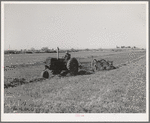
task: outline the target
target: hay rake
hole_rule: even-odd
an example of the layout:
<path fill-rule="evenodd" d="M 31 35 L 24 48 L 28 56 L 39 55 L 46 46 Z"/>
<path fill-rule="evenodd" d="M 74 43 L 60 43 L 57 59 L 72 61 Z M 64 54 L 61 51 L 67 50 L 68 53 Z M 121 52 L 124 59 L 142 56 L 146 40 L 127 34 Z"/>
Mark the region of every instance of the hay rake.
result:
<path fill-rule="evenodd" d="M 113 65 L 113 61 L 107 61 L 103 59 L 99 60 L 93 59 L 93 61 L 91 63 L 92 70 L 96 72 L 96 71 L 107 70 L 115 69 L 115 67 Z"/>

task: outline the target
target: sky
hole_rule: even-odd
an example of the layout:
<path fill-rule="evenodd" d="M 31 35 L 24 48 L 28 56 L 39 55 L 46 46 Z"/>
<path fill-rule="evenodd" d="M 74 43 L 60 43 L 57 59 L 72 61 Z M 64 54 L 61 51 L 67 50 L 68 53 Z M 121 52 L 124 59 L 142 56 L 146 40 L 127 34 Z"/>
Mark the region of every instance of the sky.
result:
<path fill-rule="evenodd" d="M 58 47 L 61 49 L 68 49 L 73 48 L 77 49 L 88 48 L 114 48 L 117 46 L 134 46 L 142 48 L 146 48 L 146 4 L 5 4 L 4 7 L 4 49 L 18 49 L 16 50 L 25 49 L 32 49 L 30 48 L 40 49 L 43 47 L 54 48 Z"/>

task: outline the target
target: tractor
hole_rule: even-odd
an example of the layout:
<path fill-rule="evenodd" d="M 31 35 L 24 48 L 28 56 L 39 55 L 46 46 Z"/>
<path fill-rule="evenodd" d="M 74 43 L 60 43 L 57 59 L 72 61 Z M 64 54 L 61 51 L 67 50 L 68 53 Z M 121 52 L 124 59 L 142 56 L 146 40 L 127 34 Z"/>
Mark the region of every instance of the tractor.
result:
<path fill-rule="evenodd" d="M 46 59 L 44 63 L 45 63 L 45 69 L 42 73 L 42 77 L 45 78 L 49 78 L 49 70 L 51 70 L 51 73 L 54 75 L 59 74 L 64 70 L 65 70 L 72 75 L 77 75 L 78 71 L 79 63 L 78 65 L 78 60 L 75 58 L 68 58 L 70 59 L 63 58 L 59 58 L 59 48 L 57 48 L 57 58 L 53 58 L 49 57 Z"/>

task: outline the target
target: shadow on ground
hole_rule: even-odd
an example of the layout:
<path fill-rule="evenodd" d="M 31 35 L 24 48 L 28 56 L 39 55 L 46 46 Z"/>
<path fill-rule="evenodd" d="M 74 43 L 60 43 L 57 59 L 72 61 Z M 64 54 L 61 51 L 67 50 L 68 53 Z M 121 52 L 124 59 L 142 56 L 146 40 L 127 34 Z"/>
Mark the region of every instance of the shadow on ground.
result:
<path fill-rule="evenodd" d="M 78 75 L 89 75 L 94 73 L 95 72 L 88 70 L 90 71 L 84 70 L 80 70 L 78 73 Z"/>
<path fill-rule="evenodd" d="M 89 75 L 94 73 L 94 72 L 90 70 L 86 70 L 82 69 L 83 70 L 79 70 L 76 76 L 79 75 Z M 74 76 L 72 75 L 67 71 L 62 71 L 60 75 L 61 76 Z"/>

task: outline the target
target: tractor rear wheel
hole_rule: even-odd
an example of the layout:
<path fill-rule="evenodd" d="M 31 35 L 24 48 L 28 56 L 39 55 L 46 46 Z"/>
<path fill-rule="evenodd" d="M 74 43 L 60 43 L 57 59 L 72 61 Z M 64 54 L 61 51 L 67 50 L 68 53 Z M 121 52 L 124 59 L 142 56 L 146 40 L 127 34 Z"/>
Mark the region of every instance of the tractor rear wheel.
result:
<path fill-rule="evenodd" d="M 78 62 L 76 58 L 71 58 L 67 63 L 67 68 L 69 71 L 71 75 L 77 75 L 78 71 Z"/>

